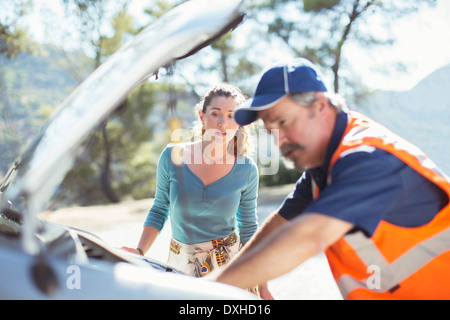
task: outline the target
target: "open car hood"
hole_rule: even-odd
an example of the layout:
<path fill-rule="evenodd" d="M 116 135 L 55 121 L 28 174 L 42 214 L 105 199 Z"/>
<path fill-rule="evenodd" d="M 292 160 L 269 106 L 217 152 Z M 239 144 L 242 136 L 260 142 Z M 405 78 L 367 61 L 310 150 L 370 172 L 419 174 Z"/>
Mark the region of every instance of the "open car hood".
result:
<path fill-rule="evenodd" d="M 80 230 L 40 220 L 36 217 L 42 210 L 73 164 L 80 146 L 92 130 L 106 120 L 123 102 L 130 91 L 159 69 L 196 52 L 224 33 L 235 27 L 242 21 L 241 0 L 190 0 L 175 8 L 140 33 L 127 45 L 118 51 L 89 76 L 58 108 L 23 155 L 14 162 L 0 186 L 0 273 L 0 299 L 212 299 L 257 299 L 254 295 L 244 290 L 210 281 L 204 281 L 168 270 L 164 264 L 142 257 L 114 250 L 93 235 Z M 78 275 L 82 287 L 74 288 L 73 276 Z"/>
<path fill-rule="evenodd" d="M 11 201 L 13 205 L 21 203 L 26 207 L 20 209 L 24 215 L 25 238 L 23 243 L 27 252 L 32 253 L 38 250 L 33 244 L 33 217 L 44 209 L 45 204 L 53 194 L 74 162 L 78 148 L 90 131 L 104 121 L 123 102 L 130 91 L 161 68 L 194 53 L 239 24 L 243 18 L 241 11 L 242 0 L 190 0 L 176 7 L 142 31 L 129 43 L 114 54 L 87 78 L 62 104 L 55 112 L 23 155 L 14 162 L 0 186 L 2 208 L 9 206 Z"/>

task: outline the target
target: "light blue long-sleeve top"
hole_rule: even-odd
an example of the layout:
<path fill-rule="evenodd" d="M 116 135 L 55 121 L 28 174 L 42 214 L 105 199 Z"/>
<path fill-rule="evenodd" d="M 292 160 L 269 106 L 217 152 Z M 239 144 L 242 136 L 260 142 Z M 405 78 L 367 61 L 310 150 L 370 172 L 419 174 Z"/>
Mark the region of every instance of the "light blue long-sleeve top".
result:
<path fill-rule="evenodd" d="M 238 227 L 240 240 L 245 244 L 255 232 L 258 226 L 256 210 L 259 178 L 257 166 L 252 159 L 246 156 L 236 158 L 234 166 L 228 174 L 210 185 L 206 186 L 200 178 L 194 174 L 186 164 L 177 167 L 172 161 L 171 152 L 173 145 L 168 145 L 163 151 L 157 164 L 157 185 L 154 202 L 150 210 L 144 225 L 154 227 L 160 232 L 170 215 L 171 220 L 172 236 L 175 240 L 187 244 L 205 242 L 230 235 Z"/>

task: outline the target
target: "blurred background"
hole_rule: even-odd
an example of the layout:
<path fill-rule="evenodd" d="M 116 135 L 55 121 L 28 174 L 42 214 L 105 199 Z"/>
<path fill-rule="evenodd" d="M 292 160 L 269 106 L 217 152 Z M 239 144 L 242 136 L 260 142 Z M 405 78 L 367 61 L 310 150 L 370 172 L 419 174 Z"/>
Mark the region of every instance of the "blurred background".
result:
<path fill-rule="evenodd" d="M 195 121 L 194 106 L 212 85 L 218 82 L 229 82 L 240 87 L 247 96 L 251 96 L 261 72 L 271 64 L 281 59 L 303 56 L 318 64 L 329 81 L 329 86 L 346 98 L 350 107 L 368 114 L 419 146 L 449 175 L 450 171 L 449 141 L 450 101 L 449 97 L 450 77 L 450 2 L 445 0 L 305 0 L 301 1 L 279 0 L 254 0 L 246 3 L 246 18 L 240 26 L 200 52 L 165 69 L 134 90 L 128 97 L 123 111 L 97 128 L 86 142 L 75 169 L 69 172 L 50 205 L 51 210 L 73 205 L 88 206 L 151 198 L 155 190 L 155 169 L 160 153 L 170 140 L 168 121 L 173 116 L 179 117 L 186 128 L 192 127 Z M 37 133 L 53 111 L 86 77 L 134 35 L 171 8 L 184 1 L 166 0 L 0 0 L 0 179 L 4 176 L 9 166 Z M 289 184 L 297 180 L 299 173 L 287 168 L 282 161 L 277 174 L 260 176 L 261 187 Z"/>

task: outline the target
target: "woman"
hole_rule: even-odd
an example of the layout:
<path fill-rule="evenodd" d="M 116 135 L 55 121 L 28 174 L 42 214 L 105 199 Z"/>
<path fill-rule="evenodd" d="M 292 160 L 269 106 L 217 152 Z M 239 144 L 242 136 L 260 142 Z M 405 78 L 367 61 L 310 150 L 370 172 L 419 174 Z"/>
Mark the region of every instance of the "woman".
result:
<path fill-rule="evenodd" d="M 198 113 L 202 127 L 200 141 L 168 145 L 162 153 L 157 166 L 157 188 L 153 205 L 144 224 L 144 229 L 137 249 L 123 247 L 125 250 L 143 255 L 150 247 L 170 215 L 172 234 L 168 264 L 193 276 L 201 277 L 222 266 L 238 252 L 241 244 L 245 244 L 257 229 L 256 203 L 258 188 L 258 172 L 256 164 L 248 156 L 248 138 L 245 130 L 236 123 L 232 116 L 234 108 L 246 100 L 237 88 L 228 84 L 223 84 L 213 88 L 201 101 Z M 181 166 L 173 162 L 178 156 L 184 160 Z M 235 233 L 236 225 L 239 232 Z"/>

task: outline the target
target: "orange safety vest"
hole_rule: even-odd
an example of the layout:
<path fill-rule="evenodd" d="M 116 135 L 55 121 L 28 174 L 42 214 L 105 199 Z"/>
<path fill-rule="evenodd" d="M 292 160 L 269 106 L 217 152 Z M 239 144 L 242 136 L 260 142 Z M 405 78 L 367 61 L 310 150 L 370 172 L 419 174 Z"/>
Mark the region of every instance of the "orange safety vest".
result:
<path fill-rule="evenodd" d="M 362 231 L 350 232 L 328 248 L 325 252 L 335 279 L 344 299 L 450 299 L 450 204 L 447 204 L 429 223 L 418 227 L 401 227 L 382 220 L 371 237 L 366 236 Z M 445 191 L 450 199 L 450 182 L 418 148 L 395 135 L 379 124 L 355 112 L 350 112 L 347 126 L 340 144 L 331 159 L 328 174 L 329 184 L 333 166 L 339 158 L 354 151 L 380 148 L 394 155 Z M 314 193 L 318 197 L 317 188 Z"/>

